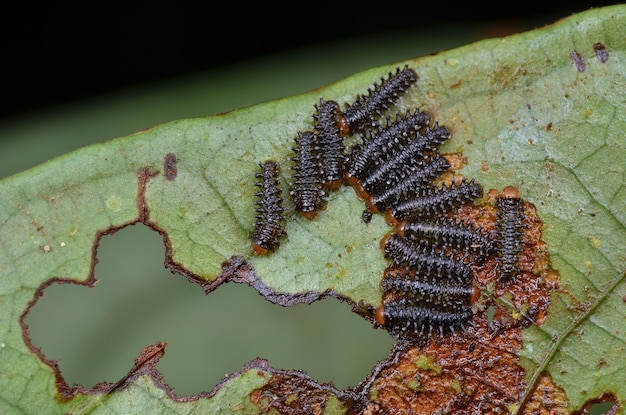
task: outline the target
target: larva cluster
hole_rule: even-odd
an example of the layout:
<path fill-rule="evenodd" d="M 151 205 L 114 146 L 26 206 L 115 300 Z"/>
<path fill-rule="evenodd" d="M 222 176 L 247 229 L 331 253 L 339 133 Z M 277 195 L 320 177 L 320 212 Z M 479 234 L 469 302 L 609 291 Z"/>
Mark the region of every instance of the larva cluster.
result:
<path fill-rule="evenodd" d="M 457 210 L 483 197 L 483 187 L 475 181 L 456 176 L 445 184 L 441 178 L 452 169 L 450 162 L 439 151 L 439 147 L 451 137 L 449 129 L 436 123 L 429 113 L 411 109 L 392 118 L 387 113 L 418 80 L 417 72 L 406 66 L 395 71 L 343 108 L 336 101 L 321 99 L 314 107 L 312 130 L 297 132 L 293 149 L 290 192 L 297 213 L 307 219 L 315 219 L 326 207 L 326 194 L 345 184 L 352 187 L 366 205 L 362 218 L 368 224 L 373 213 L 382 213 L 393 230 L 381 240 L 381 248 L 390 263 L 381 280 L 383 303 L 373 312 L 376 322 L 395 335 L 406 336 L 456 333 L 469 325 L 473 316 L 472 304 L 480 294 L 474 285 L 473 264 L 479 264 L 489 257 L 496 257 L 499 263 L 500 281 L 511 281 L 515 277 L 523 240 L 522 224 L 523 216 L 522 202 L 515 188 L 508 187 L 496 201 L 497 219 L 495 232 L 489 233 L 475 225 L 454 218 Z M 282 234 L 282 208 L 268 208 L 266 201 L 270 201 L 279 207 L 282 200 L 277 186 L 269 179 L 261 179 L 256 222 L 252 240 L 255 253 L 272 252 L 278 245 L 278 239 Z M 360 140 L 348 149 L 344 143 L 344 137 L 356 134 Z"/>

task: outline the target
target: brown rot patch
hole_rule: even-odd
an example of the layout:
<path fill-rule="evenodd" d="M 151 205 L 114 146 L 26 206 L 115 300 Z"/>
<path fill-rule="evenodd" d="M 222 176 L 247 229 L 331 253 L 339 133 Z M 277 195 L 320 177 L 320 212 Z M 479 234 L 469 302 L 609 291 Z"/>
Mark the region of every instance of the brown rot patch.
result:
<path fill-rule="evenodd" d="M 524 413 L 531 414 L 544 414 L 557 415 L 562 414 L 564 415 L 569 414 L 568 409 L 568 400 L 563 390 L 554 384 L 550 376 L 544 373 L 539 379 L 534 393 L 529 399 L 524 408 Z"/>
<path fill-rule="evenodd" d="M 253 391 L 250 395 L 250 401 L 258 407 L 258 413 L 269 413 L 273 410 L 283 415 L 295 415 L 304 413 L 319 414 L 323 413 L 330 396 L 336 396 L 348 403 L 354 400 L 355 395 L 341 391 L 328 384 L 320 384 L 303 372 L 270 370 L 271 377 L 268 382 L 262 387 Z"/>
<path fill-rule="evenodd" d="M 535 376 L 527 386 L 525 371 L 520 364 L 518 354 L 522 346 L 522 330 L 532 324 L 541 325 L 546 319 L 551 293 L 558 288 L 558 273 L 551 268 L 547 247 L 542 240 L 542 223 L 533 204 L 522 199 L 519 226 L 520 237 L 517 243 L 521 244 L 515 267 L 514 279 L 501 280 L 501 265 L 498 252 L 472 264 L 473 278 L 472 306 L 474 314 L 466 330 L 443 336 L 435 333 L 417 338 L 400 340 L 390 358 L 375 368 L 369 381 L 360 385 L 365 389 L 371 387 L 370 396 L 380 414 L 446 413 L 504 413 L 515 407 L 522 413 L 566 413 L 567 400 L 563 392 L 552 384 L 547 375 Z M 487 192 L 484 203 L 463 205 L 451 215 L 456 221 L 472 225 L 494 239 L 498 238 L 498 214 L 497 201 L 502 198 L 519 198 L 518 190 L 507 186 L 501 193 L 493 189 Z M 379 324 L 381 319 L 379 311 L 375 317 Z"/>
<path fill-rule="evenodd" d="M 175 153 L 169 152 L 164 158 L 164 175 L 167 180 L 172 181 L 176 178 L 177 174 L 177 157 Z"/>
<path fill-rule="evenodd" d="M 372 386 L 376 403 L 382 408 L 381 413 L 398 414 L 437 413 L 495 413 L 518 401 L 525 372 L 517 363 L 515 353 L 501 348 L 504 344 L 509 348 L 512 339 L 502 337 L 490 338 L 482 338 L 478 336 L 440 338 L 435 341 L 428 341 L 423 345 L 400 345 L 397 362 L 383 370 Z"/>
<path fill-rule="evenodd" d="M 496 257 L 491 257 L 482 263 L 474 264 L 475 282 L 482 290 L 491 291 L 493 296 L 509 304 L 513 318 L 525 320 L 527 324 L 542 324 L 545 320 L 551 293 L 559 288 L 559 277 L 557 272 L 551 268 L 548 250 L 545 242 L 541 239 L 542 233 L 542 222 L 537 215 L 535 206 L 524 199 L 522 203 L 521 244 L 521 250 L 515 276 L 511 281 L 503 281 L 499 279 L 500 267 Z M 457 217 L 461 220 L 471 222 L 491 235 L 496 234 L 497 211 L 495 203 L 499 195 L 496 189 L 491 189 L 487 194 L 486 203 L 478 206 L 465 206 L 459 209 Z"/>
<path fill-rule="evenodd" d="M 389 360 L 380 364 L 375 370 L 376 376 L 372 379 L 370 395 L 380 414 L 454 413 L 459 414 L 480 413 L 484 414 L 507 413 L 524 400 L 526 374 L 520 363 L 517 353 L 522 345 L 521 329 L 524 325 L 512 317 L 503 306 L 492 303 L 489 307 L 475 314 L 472 327 L 461 335 L 445 337 L 433 336 L 420 342 L 398 342 Z M 553 385 L 548 376 L 541 376 L 519 413 L 567 413 L 567 400 L 563 391 Z M 493 317 L 489 316 L 489 309 L 493 310 Z"/>

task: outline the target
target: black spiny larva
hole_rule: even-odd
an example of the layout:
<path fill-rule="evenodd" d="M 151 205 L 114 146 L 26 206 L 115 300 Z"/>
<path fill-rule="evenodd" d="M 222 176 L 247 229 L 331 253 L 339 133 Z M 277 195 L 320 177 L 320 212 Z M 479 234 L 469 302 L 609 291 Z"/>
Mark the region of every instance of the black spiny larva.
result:
<path fill-rule="evenodd" d="M 426 188 L 432 187 L 432 181 L 441 175 L 451 167 L 448 161 L 437 153 L 430 157 L 421 162 L 411 174 L 396 183 L 392 183 L 383 191 L 372 195 L 367 199 L 368 207 L 374 211 L 383 211 L 393 206 L 418 196 Z"/>
<path fill-rule="evenodd" d="M 381 240 L 381 247 L 384 252 L 385 258 L 392 260 L 395 265 L 402 266 L 408 270 L 417 273 L 427 274 L 437 278 L 449 278 L 461 283 L 467 283 L 471 281 L 473 277 L 473 272 L 470 264 L 466 262 L 465 256 L 458 258 L 438 250 L 437 247 L 423 240 L 418 241 L 407 238 L 396 233 L 390 233 Z"/>
<path fill-rule="evenodd" d="M 418 78 L 417 73 L 406 65 L 402 69 L 397 68 L 395 73 L 389 72 L 388 78 L 381 78 L 380 84 L 375 83 L 373 88 L 368 88 L 368 93 L 360 96 L 342 112 L 342 119 L 340 120 L 342 125 L 341 131 L 345 134 L 360 132 L 372 127 L 383 114 L 393 106 L 400 96 L 405 93 L 417 82 Z"/>
<path fill-rule="evenodd" d="M 498 251 L 497 259 L 498 259 L 500 273 L 499 280 L 504 282 L 508 282 L 513 280 L 519 272 L 519 263 L 523 245 L 523 230 L 524 210 L 523 201 L 519 196 L 519 191 L 514 186 L 507 186 L 496 200 L 497 217 L 496 224 L 496 235 Z"/>
<path fill-rule="evenodd" d="M 386 271 L 381 283 L 381 287 L 385 293 L 394 293 L 401 294 L 403 297 L 416 299 L 433 304 L 437 304 L 443 302 L 448 302 L 454 304 L 467 305 L 471 303 L 474 289 L 471 283 L 466 282 L 462 283 L 449 279 L 439 279 L 427 274 L 423 274 L 404 272 L 393 267 L 389 267 L 392 269 Z"/>
<path fill-rule="evenodd" d="M 438 331 L 439 335 L 450 334 L 455 334 L 457 329 L 464 329 L 473 316 L 472 303 L 478 300 L 480 296 L 480 290 L 469 281 L 463 281 L 447 278 L 441 278 L 431 273 L 410 271 L 400 266 L 392 265 L 386 269 L 381 282 L 381 287 L 384 293 L 383 302 L 374 312 L 375 320 L 392 334 L 401 336 L 428 335 Z"/>
<path fill-rule="evenodd" d="M 366 171 L 361 180 L 360 184 L 367 193 L 371 195 L 376 194 L 390 185 L 396 184 L 422 166 L 426 158 L 434 153 L 439 146 L 450 137 L 449 130 L 445 127 L 441 127 L 436 122 L 433 128 L 426 127 L 425 131 L 417 136 L 414 140 L 410 140 L 405 146 L 392 153 L 388 159 L 381 160 L 373 165 Z"/>
<path fill-rule="evenodd" d="M 295 140 L 297 145 L 293 149 L 296 154 L 292 159 L 293 163 L 292 181 L 290 193 L 294 202 L 296 209 L 301 216 L 308 219 L 313 219 L 326 207 L 325 192 L 323 189 L 323 182 L 320 171 L 320 149 L 316 135 L 313 131 L 299 132 Z"/>
<path fill-rule="evenodd" d="M 336 101 L 320 99 L 320 103 L 315 106 L 316 112 L 313 117 L 315 121 L 314 126 L 320 149 L 320 171 L 321 179 L 325 187 L 330 190 L 334 190 L 338 188 L 342 185 L 345 159 L 345 148 L 338 124 L 339 120 L 339 106 Z"/>
<path fill-rule="evenodd" d="M 279 245 L 279 239 L 284 233 L 284 214 L 282 191 L 279 177 L 280 171 L 278 163 L 272 160 L 268 160 L 260 164 L 261 170 L 255 173 L 256 180 L 255 185 L 259 187 L 259 191 L 255 193 L 256 200 L 255 205 L 255 217 L 254 228 L 251 236 L 253 251 L 254 255 L 264 255 L 275 250 Z"/>
<path fill-rule="evenodd" d="M 456 330 L 463 330 L 474 316 L 470 304 L 464 306 L 445 304 L 435 307 L 406 298 L 388 300 L 375 310 L 375 317 L 377 322 L 385 327 L 388 331 L 402 335 L 430 335 L 434 332 L 438 332 L 442 336 L 448 333 L 456 334 Z"/>
<path fill-rule="evenodd" d="M 483 190 L 482 186 L 473 180 L 468 181 L 464 179 L 459 182 L 454 182 L 449 186 L 443 186 L 442 188 L 432 187 L 421 190 L 418 196 L 413 199 L 405 201 L 386 210 L 387 222 L 393 226 L 404 220 L 409 219 L 432 217 L 443 214 L 462 205 L 473 201 L 483 196 Z"/>
<path fill-rule="evenodd" d="M 405 115 L 397 115 L 395 121 L 389 120 L 385 127 L 379 127 L 377 130 L 370 132 L 363 136 L 363 144 L 354 147 L 350 153 L 349 160 L 345 175 L 348 183 L 352 185 L 355 182 L 364 179 L 372 167 L 391 157 L 415 139 L 421 131 L 423 131 L 430 121 L 430 116 L 428 113 L 416 111 L 407 111 Z"/>
<path fill-rule="evenodd" d="M 490 235 L 486 233 L 481 229 L 473 226 L 453 219 L 443 218 L 428 218 L 421 220 L 412 220 L 403 222 L 398 226 L 397 231 L 400 235 L 407 237 L 414 240 L 426 240 L 444 250 L 450 250 L 458 252 L 467 252 L 478 260 L 482 260 L 487 256 L 495 253 L 494 241 Z"/>

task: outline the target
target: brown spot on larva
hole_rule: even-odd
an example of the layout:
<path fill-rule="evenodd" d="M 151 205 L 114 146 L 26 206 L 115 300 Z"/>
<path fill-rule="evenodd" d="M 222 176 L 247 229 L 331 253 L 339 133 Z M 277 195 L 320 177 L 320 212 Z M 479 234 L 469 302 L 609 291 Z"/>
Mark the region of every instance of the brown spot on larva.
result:
<path fill-rule="evenodd" d="M 344 116 L 343 115 L 339 115 L 337 120 L 337 124 L 336 125 L 339 131 L 340 136 L 345 136 L 349 134 L 350 133 L 350 129 L 348 124 Z"/>
<path fill-rule="evenodd" d="M 257 256 L 267 255 L 269 252 L 267 248 L 262 247 L 255 243 L 252 244 L 253 254 Z"/>
<path fill-rule="evenodd" d="M 605 47 L 601 42 L 595 42 L 593 46 L 597 58 L 601 63 L 605 63 L 607 62 L 609 57 L 608 52 Z"/>
<path fill-rule="evenodd" d="M 312 220 L 318 217 L 319 213 L 319 211 L 309 211 L 307 212 L 298 212 L 300 215 L 302 217 L 309 220 Z"/>
<path fill-rule="evenodd" d="M 164 174 L 166 179 L 171 181 L 175 179 L 177 175 L 177 157 L 175 153 L 169 152 L 164 158 Z"/>
<path fill-rule="evenodd" d="M 582 55 L 576 51 L 572 51 L 570 54 L 570 58 L 571 60 L 578 72 L 584 72 L 586 68 L 586 63 Z"/>
<path fill-rule="evenodd" d="M 545 129 L 548 131 L 551 131 L 552 130 L 552 126 L 553 126 L 552 122 L 550 122 L 546 125 Z"/>

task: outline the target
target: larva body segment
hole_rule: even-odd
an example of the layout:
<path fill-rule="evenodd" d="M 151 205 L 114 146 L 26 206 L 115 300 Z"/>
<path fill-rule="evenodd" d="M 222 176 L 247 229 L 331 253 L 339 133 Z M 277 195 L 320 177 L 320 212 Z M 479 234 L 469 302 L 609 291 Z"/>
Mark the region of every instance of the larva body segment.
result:
<path fill-rule="evenodd" d="M 344 135 L 349 133 L 354 134 L 371 128 L 376 125 L 378 119 L 396 103 L 400 96 L 404 94 L 417 82 L 418 78 L 417 73 L 406 65 L 402 69 L 398 68 L 394 74 L 390 72 L 387 78 L 381 78 L 380 83 L 375 83 L 373 87 L 368 89 L 368 93 L 360 96 L 342 112 L 342 118 L 340 122 Z"/>
<path fill-rule="evenodd" d="M 327 190 L 337 190 L 343 183 L 343 177 L 345 160 L 346 156 L 345 152 L 345 148 L 338 124 L 339 110 L 339 106 L 336 101 L 320 99 L 320 103 L 315 106 L 316 110 L 314 116 L 314 128 L 320 149 L 320 174 L 322 183 Z"/>
<path fill-rule="evenodd" d="M 368 172 L 372 167 L 393 155 L 397 153 L 398 149 L 406 146 L 413 140 L 414 140 L 430 121 L 430 115 L 426 113 L 417 111 L 409 111 L 403 116 L 397 115 L 395 122 L 390 120 L 384 128 L 381 127 L 365 135 L 363 138 L 364 143 L 352 149 L 346 171 L 347 178 L 361 180 L 366 177 Z"/>
<path fill-rule="evenodd" d="M 383 321 L 385 328 L 390 331 L 399 333 L 403 335 L 407 334 L 412 335 L 431 335 L 435 332 L 444 335 L 449 333 L 454 334 L 459 330 L 465 329 L 473 316 L 471 306 L 459 306 L 451 307 L 447 306 L 439 307 L 433 307 L 429 305 L 425 305 L 418 302 L 414 302 L 406 298 L 402 298 L 383 303 L 382 310 L 378 311 L 378 322 Z"/>
<path fill-rule="evenodd" d="M 519 193 L 515 187 L 507 186 L 496 200 L 497 217 L 496 224 L 496 232 L 499 269 L 500 273 L 499 280 L 505 282 L 509 282 L 515 279 L 519 271 L 519 262 L 523 247 L 524 211 L 523 200 L 519 197 Z"/>
<path fill-rule="evenodd" d="M 424 241 L 415 241 L 402 236 L 396 233 L 392 233 L 381 239 L 381 244 L 386 258 L 392 260 L 395 265 L 402 266 L 411 271 L 428 275 L 440 279 L 446 278 L 454 280 L 460 283 L 470 283 L 473 276 L 473 272 L 470 265 L 466 263 L 464 257 L 458 258 L 439 251 L 433 246 Z"/>
<path fill-rule="evenodd" d="M 389 186 L 384 190 L 371 195 L 371 197 L 367 199 L 369 208 L 374 211 L 383 211 L 405 201 L 412 200 L 427 188 L 432 187 L 432 181 L 449 169 L 450 165 L 446 159 L 436 154 L 435 157 L 424 160 L 422 164 L 409 175 L 396 183 Z"/>
<path fill-rule="evenodd" d="M 257 180 L 254 184 L 260 189 L 255 194 L 256 199 L 255 204 L 255 218 L 254 227 L 251 238 L 254 255 L 263 255 L 275 251 L 278 247 L 280 243 L 279 239 L 284 233 L 284 214 L 282 190 L 279 177 L 280 171 L 278 163 L 272 160 L 268 160 L 260 164 L 261 172 L 256 172 L 255 176 Z"/>
<path fill-rule="evenodd" d="M 400 224 L 397 230 L 399 234 L 413 240 L 423 240 L 428 241 L 444 250 L 450 250 L 456 252 L 468 252 L 471 256 L 475 257 L 477 261 L 481 261 L 486 257 L 495 253 L 496 249 L 494 239 L 480 229 L 475 228 L 471 224 L 467 224 L 450 219 L 444 218 L 427 218 L 422 220 L 413 220 L 404 222 Z"/>
<path fill-rule="evenodd" d="M 386 213 L 388 223 L 394 225 L 405 220 L 412 219 L 433 217 L 444 214 L 466 203 L 472 202 L 483 196 L 483 190 L 482 186 L 473 180 L 469 181 L 464 179 L 459 183 L 453 183 L 449 186 L 444 186 L 441 188 L 433 187 L 427 188 L 421 192 L 418 196 L 413 199 L 402 202 L 388 209 Z"/>
<path fill-rule="evenodd" d="M 432 159 L 438 147 L 442 144 L 450 137 L 450 133 L 446 127 L 441 127 L 436 124 L 432 129 L 427 127 L 423 133 L 417 135 L 414 139 L 407 142 L 405 146 L 400 147 L 387 158 L 375 160 L 361 180 L 361 186 L 371 195 L 379 193 L 383 191 L 390 186 L 394 186 L 411 174 L 422 167 L 428 158 Z"/>
<path fill-rule="evenodd" d="M 323 181 L 321 177 L 320 166 L 320 149 L 317 138 L 315 133 L 311 131 L 299 132 L 295 140 L 296 145 L 293 149 L 295 156 L 291 159 L 294 163 L 293 167 L 291 188 L 290 193 L 294 202 L 296 209 L 300 215 L 308 219 L 313 219 L 325 208 L 326 204 L 324 197 L 326 193 L 323 189 Z"/>

